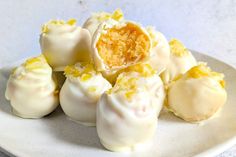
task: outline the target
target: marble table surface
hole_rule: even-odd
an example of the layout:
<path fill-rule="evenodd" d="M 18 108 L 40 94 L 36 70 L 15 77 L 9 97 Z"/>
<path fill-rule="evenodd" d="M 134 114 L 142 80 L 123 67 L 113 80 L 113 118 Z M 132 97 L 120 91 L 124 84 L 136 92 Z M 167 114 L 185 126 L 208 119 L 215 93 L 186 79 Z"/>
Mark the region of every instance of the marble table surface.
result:
<path fill-rule="evenodd" d="M 35 55 L 40 53 L 40 49 L 38 44 L 40 28 L 41 24 L 51 19 L 62 19 L 77 18 L 79 23 L 81 25 L 91 12 L 102 11 L 112 11 L 117 8 L 121 8 L 124 12 L 127 19 L 133 20 L 141 23 L 144 25 L 153 25 L 169 39 L 173 38 L 177 38 L 184 42 L 188 48 L 210 55 L 236 67 L 236 0 L 175 0 L 167 0 L 163 1 L 159 0 L 118 0 L 69 0 L 20 0 L 6 0 L 8 1 L 0 0 L 0 17 L 1 21 L 0 28 L 0 67 L 25 57 Z M 221 154 L 217 157 L 236 157 L 236 144 L 235 146 Z M 8 156 L 0 152 L 0 157 L 4 157 Z"/>

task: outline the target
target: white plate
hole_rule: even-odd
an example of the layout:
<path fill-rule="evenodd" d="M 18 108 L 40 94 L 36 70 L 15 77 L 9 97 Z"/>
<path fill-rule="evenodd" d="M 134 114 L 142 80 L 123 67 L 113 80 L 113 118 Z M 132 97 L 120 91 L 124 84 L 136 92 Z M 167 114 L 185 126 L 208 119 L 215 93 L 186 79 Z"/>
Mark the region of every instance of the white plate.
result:
<path fill-rule="evenodd" d="M 79 125 L 67 119 L 66 117 L 59 108 L 52 114 L 44 118 L 35 120 L 26 119 L 22 119 L 12 115 L 9 102 L 4 97 L 6 82 L 12 65 L 6 68 L 1 69 L 0 74 L 0 147 L 10 154 L 18 156 L 31 157 L 54 157 L 78 156 L 85 157 L 108 157 L 113 156 L 117 157 L 130 156 L 155 156 L 168 157 L 173 156 L 177 157 L 194 156 L 214 156 L 235 144 L 236 140 L 236 71 L 234 68 L 222 62 L 205 55 L 195 52 L 193 53 L 198 60 L 207 61 L 210 66 L 215 70 L 225 73 L 226 78 L 228 97 L 227 103 L 221 112 L 220 116 L 204 123 L 204 125 L 192 124 L 187 123 L 182 120 L 177 118 L 170 113 L 162 112 L 159 121 L 158 129 L 155 136 L 153 146 L 148 150 L 142 152 L 120 153 L 111 152 L 104 149 L 99 142 L 95 127 L 87 127 Z"/>

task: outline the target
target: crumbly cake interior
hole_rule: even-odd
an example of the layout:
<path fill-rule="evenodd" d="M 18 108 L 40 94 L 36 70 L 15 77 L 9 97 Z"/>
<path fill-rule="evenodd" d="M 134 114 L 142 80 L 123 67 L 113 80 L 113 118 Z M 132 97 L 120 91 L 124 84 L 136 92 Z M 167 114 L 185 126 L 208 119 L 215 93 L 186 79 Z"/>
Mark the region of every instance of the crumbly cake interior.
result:
<path fill-rule="evenodd" d="M 100 56 L 103 60 L 106 65 L 110 68 L 114 67 L 118 67 L 124 65 L 141 61 L 149 55 L 149 50 L 151 45 L 149 37 L 136 25 L 131 23 L 127 23 L 126 25 L 122 27 L 118 27 L 114 26 L 114 27 L 107 30 L 107 32 L 101 35 L 96 45 L 96 47 L 98 51 Z"/>

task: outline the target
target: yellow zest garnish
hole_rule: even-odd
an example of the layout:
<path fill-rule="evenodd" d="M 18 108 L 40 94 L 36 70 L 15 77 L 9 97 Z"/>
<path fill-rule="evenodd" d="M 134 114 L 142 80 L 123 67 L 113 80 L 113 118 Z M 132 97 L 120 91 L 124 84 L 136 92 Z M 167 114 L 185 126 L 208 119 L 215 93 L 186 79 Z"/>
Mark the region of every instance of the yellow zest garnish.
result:
<path fill-rule="evenodd" d="M 81 79 L 81 81 L 86 81 L 90 79 L 90 77 L 91 79 L 93 75 L 92 74 L 97 72 L 94 69 L 92 64 L 84 63 L 77 63 L 76 65 L 68 66 L 66 66 L 66 68 L 64 70 L 65 75 L 67 76 L 80 77 Z"/>
<path fill-rule="evenodd" d="M 102 22 L 107 20 L 111 18 L 111 15 L 110 14 L 105 12 L 102 12 L 98 14 L 98 18 L 97 16 L 98 21 Z"/>
<path fill-rule="evenodd" d="M 77 21 L 75 20 L 77 19 L 69 19 L 67 22 L 67 24 L 71 25 L 75 25 Z"/>
<path fill-rule="evenodd" d="M 96 87 L 92 86 L 88 88 L 88 91 L 91 92 L 95 92 L 96 91 Z"/>
<path fill-rule="evenodd" d="M 126 98 L 130 100 L 135 93 L 135 91 L 133 90 L 131 90 L 125 93 Z"/>
<path fill-rule="evenodd" d="M 125 77 L 126 76 L 121 76 L 120 78 L 119 76 L 116 82 L 115 87 L 111 89 L 113 90 L 107 92 L 110 93 L 113 91 L 114 92 L 123 91 L 127 91 L 125 92 L 125 96 L 127 99 L 131 99 L 133 95 L 137 92 L 137 81 L 138 79 L 133 77 L 129 78 Z"/>
<path fill-rule="evenodd" d="M 111 14 L 112 13 L 102 12 L 97 14 L 97 19 L 101 22 L 111 19 L 118 21 L 119 21 L 123 19 L 123 13 L 121 9 L 117 9 Z"/>
<path fill-rule="evenodd" d="M 70 19 L 66 22 L 63 20 L 52 20 L 42 26 L 41 31 L 43 33 L 48 33 L 49 31 L 49 30 L 48 26 L 51 25 L 65 25 L 66 24 L 72 26 L 76 24 L 76 20 L 74 19 Z"/>
<path fill-rule="evenodd" d="M 89 73 L 95 71 L 93 65 L 91 64 L 83 65 L 83 64 L 81 65 L 85 67 L 83 71 L 83 73 Z"/>
<path fill-rule="evenodd" d="M 81 80 L 82 81 L 86 81 L 90 79 L 91 77 L 92 79 L 92 75 L 90 74 L 88 74 L 84 73 L 83 75 L 82 73 Z"/>
<path fill-rule="evenodd" d="M 198 64 L 200 65 L 195 66 L 188 71 L 188 77 L 193 78 L 199 78 L 207 76 L 209 76 L 211 72 L 211 69 L 203 64 Z"/>
<path fill-rule="evenodd" d="M 80 71 L 74 66 L 66 66 L 66 68 L 64 70 L 65 75 L 69 76 L 70 75 L 74 76 L 75 77 L 81 76 L 80 75 Z"/>
<path fill-rule="evenodd" d="M 41 32 L 44 33 L 48 33 L 49 31 L 48 27 L 46 26 L 48 25 L 43 25 L 41 29 Z"/>
<path fill-rule="evenodd" d="M 187 77 L 191 78 L 195 78 L 198 79 L 196 78 L 209 77 L 216 78 L 221 86 L 224 88 L 225 86 L 225 81 L 223 79 L 224 75 L 223 74 L 212 71 L 209 67 L 206 66 L 206 64 L 200 64 L 190 69 L 187 73 Z"/>
<path fill-rule="evenodd" d="M 224 87 L 225 89 L 225 81 L 224 80 L 220 80 L 219 82 L 223 89 Z"/>
<path fill-rule="evenodd" d="M 113 17 L 111 18 L 117 21 L 119 21 L 123 19 L 123 13 L 121 9 L 116 9 L 113 13 L 111 17 Z"/>
<path fill-rule="evenodd" d="M 23 62 L 23 66 L 28 70 L 32 70 L 44 68 L 48 68 L 49 67 L 47 62 L 44 56 L 42 55 L 40 55 L 40 56 L 32 58 L 26 60 L 24 64 Z"/>
<path fill-rule="evenodd" d="M 155 31 L 153 27 L 150 26 L 146 28 L 147 32 L 148 32 L 150 37 L 151 37 L 152 43 L 152 47 L 156 47 L 158 43 L 157 39 L 156 38 Z"/>
<path fill-rule="evenodd" d="M 136 72 L 140 74 L 140 75 L 144 77 L 148 77 L 153 75 L 157 72 L 151 67 L 151 65 L 147 63 L 138 63 L 138 64 L 130 66 L 127 68 L 123 70 L 126 72 Z"/>
<path fill-rule="evenodd" d="M 180 41 L 176 39 L 172 39 L 169 43 L 171 51 L 171 53 L 175 55 L 175 56 L 179 56 L 179 57 L 189 54 L 188 50 L 187 49 Z"/>

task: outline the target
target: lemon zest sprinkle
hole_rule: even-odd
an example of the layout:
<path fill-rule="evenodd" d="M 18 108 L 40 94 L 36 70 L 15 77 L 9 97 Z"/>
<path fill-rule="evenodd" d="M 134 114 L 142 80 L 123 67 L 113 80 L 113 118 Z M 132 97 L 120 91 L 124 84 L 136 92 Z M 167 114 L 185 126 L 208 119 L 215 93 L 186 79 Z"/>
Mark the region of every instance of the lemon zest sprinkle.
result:
<path fill-rule="evenodd" d="M 122 20 L 124 16 L 122 10 L 119 8 L 115 10 L 111 16 L 111 18 L 117 21 L 118 21 Z"/>
<path fill-rule="evenodd" d="M 189 53 L 188 49 L 178 40 L 176 39 L 172 39 L 169 43 L 171 51 L 171 53 L 175 55 L 175 56 L 179 56 L 180 57 L 186 55 L 190 54 Z"/>
<path fill-rule="evenodd" d="M 70 19 L 66 22 L 63 20 L 51 20 L 47 23 L 42 26 L 41 28 L 41 32 L 44 33 L 48 33 L 49 31 L 49 30 L 48 26 L 51 25 L 65 25 L 66 24 L 71 26 L 75 25 L 77 21 L 75 20 L 77 19 Z"/>
<path fill-rule="evenodd" d="M 123 70 L 126 72 L 136 72 L 140 74 L 140 75 L 144 77 L 148 77 L 153 75 L 157 73 L 156 72 L 152 67 L 150 64 L 146 63 L 139 63 L 128 67 L 125 69 Z"/>
<path fill-rule="evenodd" d="M 130 100 L 132 97 L 137 91 L 137 82 L 138 78 L 133 78 L 135 77 L 128 78 L 125 76 L 123 77 L 122 75 L 120 78 L 119 76 L 116 82 L 115 87 L 108 91 L 108 93 L 122 91 L 126 91 L 125 93 L 125 97 Z M 119 88 L 116 88 L 117 87 Z"/>
<path fill-rule="evenodd" d="M 102 22 L 107 20 L 112 19 L 118 21 L 122 20 L 124 16 L 123 17 L 123 13 L 121 9 L 117 9 L 111 14 L 112 13 L 102 12 L 97 14 L 97 17 L 98 21 Z"/>
<path fill-rule="evenodd" d="M 66 76 L 71 75 L 75 77 L 81 76 L 80 75 L 80 71 L 79 70 L 74 67 L 76 66 L 66 66 L 66 68 L 64 70 L 65 75 L 68 75 Z"/>
<path fill-rule="evenodd" d="M 28 70 L 32 70 L 39 69 L 43 68 L 48 67 L 47 61 L 46 60 L 44 56 L 43 55 L 39 55 L 41 56 L 31 58 L 26 60 L 24 64 L 23 62 L 23 66 Z"/>
<path fill-rule="evenodd" d="M 81 66 L 81 69 L 80 69 L 74 65 L 66 66 L 66 68 L 64 70 L 65 75 L 67 76 L 80 77 L 81 81 L 86 81 L 90 79 L 91 77 L 92 79 L 93 74 L 96 73 L 92 64 L 84 63 L 77 63 L 81 65 L 78 66 Z"/>
<path fill-rule="evenodd" d="M 225 88 L 225 81 L 223 79 L 224 75 L 220 73 L 213 71 L 208 67 L 207 68 L 206 64 L 200 64 L 196 66 L 195 66 L 188 71 L 187 73 L 187 77 L 190 78 L 194 78 L 196 79 L 204 77 L 213 77 L 213 78 L 215 77 L 218 81 L 220 85 L 224 88 Z"/>
<path fill-rule="evenodd" d="M 75 20 L 77 19 L 69 19 L 67 22 L 67 24 L 71 25 L 71 26 L 75 25 L 77 21 Z"/>
<path fill-rule="evenodd" d="M 81 80 L 82 81 L 86 81 L 90 79 L 91 77 L 92 79 L 92 75 L 90 74 L 84 73 L 83 75 L 82 73 Z"/>
<path fill-rule="evenodd" d="M 225 89 L 225 84 L 226 84 L 224 80 L 220 80 L 219 82 L 223 89 L 224 87 Z"/>

